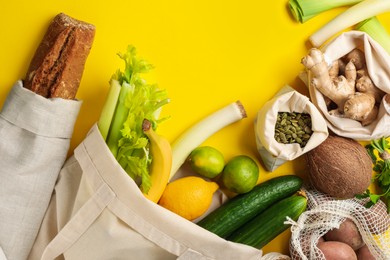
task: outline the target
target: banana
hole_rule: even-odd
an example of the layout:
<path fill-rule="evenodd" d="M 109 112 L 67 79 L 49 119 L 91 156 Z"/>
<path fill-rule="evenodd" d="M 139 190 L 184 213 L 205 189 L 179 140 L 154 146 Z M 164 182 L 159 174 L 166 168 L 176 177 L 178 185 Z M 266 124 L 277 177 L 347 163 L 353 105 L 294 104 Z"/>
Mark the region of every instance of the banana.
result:
<path fill-rule="evenodd" d="M 168 140 L 162 136 L 158 135 L 153 129 L 150 120 L 144 119 L 142 127 L 143 131 L 148 138 L 150 142 L 150 151 L 152 158 L 150 169 L 151 183 L 151 187 L 148 192 L 143 195 L 150 200 L 156 203 L 158 202 L 165 189 L 165 188 L 168 183 L 171 169 L 172 165 L 172 153 L 171 146 Z"/>

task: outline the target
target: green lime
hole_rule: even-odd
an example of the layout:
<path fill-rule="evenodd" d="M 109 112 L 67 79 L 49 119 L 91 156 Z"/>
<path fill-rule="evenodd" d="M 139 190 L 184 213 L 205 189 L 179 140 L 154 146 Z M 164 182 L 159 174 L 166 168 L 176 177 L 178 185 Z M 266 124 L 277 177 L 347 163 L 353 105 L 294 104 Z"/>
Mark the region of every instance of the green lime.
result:
<path fill-rule="evenodd" d="M 251 157 L 244 155 L 240 155 L 234 157 L 226 164 L 221 177 L 223 184 L 227 189 L 231 191 L 239 194 L 248 192 L 253 189 L 253 188 L 257 183 L 259 175 L 259 168 L 257 164 Z"/>
<path fill-rule="evenodd" d="M 195 172 L 204 177 L 211 178 L 215 177 L 221 173 L 224 167 L 225 163 L 223 154 L 215 148 L 208 146 L 201 146 L 194 149 L 189 156 L 189 160 L 191 167 Z"/>

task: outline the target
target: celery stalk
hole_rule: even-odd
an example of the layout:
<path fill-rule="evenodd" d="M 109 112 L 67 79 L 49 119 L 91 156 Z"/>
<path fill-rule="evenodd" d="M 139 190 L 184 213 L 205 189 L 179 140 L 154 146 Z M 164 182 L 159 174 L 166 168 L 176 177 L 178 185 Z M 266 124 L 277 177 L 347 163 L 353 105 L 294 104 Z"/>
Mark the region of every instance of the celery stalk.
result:
<path fill-rule="evenodd" d="M 106 140 L 107 145 L 115 158 L 129 176 L 139 183 L 143 191 L 148 191 L 151 185 L 149 170 L 150 165 L 153 159 L 149 154 L 149 141 L 142 128 L 143 120 L 147 119 L 152 123 L 153 129 L 157 129 L 158 125 L 167 118 L 159 118 L 159 112 L 163 106 L 170 102 L 166 91 L 159 89 L 156 84 L 149 84 L 143 75 L 151 70 L 154 67 L 146 61 L 138 57 L 134 46 L 130 45 L 124 53 L 118 53 L 118 55 L 125 63 L 125 67 L 123 71 L 119 70 L 112 76 L 111 82 L 111 88 L 104 108 L 102 113 L 100 122 L 101 132 L 107 132 L 107 125 L 109 125 L 108 134 Z"/>
<path fill-rule="evenodd" d="M 290 11 L 296 20 L 303 23 L 320 13 L 324 12 L 337 7 L 353 5 L 362 1 L 363 0 L 329 0 L 325 1 L 317 0 L 290 0 L 288 4 L 289 4 Z"/>
<path fill-rule="evenodd" d="M 113 79 L 110 83 L 110 87 L 109 92 L 98 121 L 98 127 L 101 134 L 104 140 L 108 139 L 107 138 L 110 127 L 117 104 L 118 99 L 121 89 L 121 87 L 118 81 Z"/>
<path fill-rule="evenodd" d="M 385 27 L 381 24 L 377 17 L 372 17 L 370 18 L 365 20 L 356 25 L 356 29 L 360 31 L 362 31 L 368 34 L 369 35 L 376 41 L 390 54 L 390 35 L 387 31 Z"/>
<path fill-rule="evenodd" d="M 119 96 L 118 101 L 113 118 L 107 139 L 107 144 L 114 157 L 116 157 L 118 152 L 119 146 L 119 141 L 122 137 L 121 131 L 123 127 L 123 125 L 127 118 L 129 109 L 125 104 L 126 102 L 126 98 L 131 89 L 130 85 L 126 84 L 123 84 L 121 88 Z"/>
<path fill-rule="evenodd" d="M 314 33 L 309 39 L 314 47 L 318 47 L 320 46 L 331 37 L 337 33 L 349 27 L 353 26 L 362 21 L 369 18 L 385 12 L 390 11 L 390 0 L 365 0 L 352 6 L 342 13 L 337 16 Z"/>

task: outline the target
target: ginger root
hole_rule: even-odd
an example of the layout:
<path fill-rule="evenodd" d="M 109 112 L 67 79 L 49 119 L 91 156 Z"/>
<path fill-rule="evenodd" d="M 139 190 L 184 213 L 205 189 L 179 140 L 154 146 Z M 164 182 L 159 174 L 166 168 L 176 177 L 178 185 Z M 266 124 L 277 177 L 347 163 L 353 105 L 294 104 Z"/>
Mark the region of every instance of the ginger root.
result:
<path fill-rule="evenodd" d="M 384 93 L 374 85 L 365 69 L 365 62 L 364 53 L 356 48 L 341 59 L 334 61 L 330 68 L 325 60 L 323 53 L 318 49 L 314 48 L 302 59 L 301 63 L 310 71 L 312 78 L 310 84 L 319 90 L 324 96 L 326 100 L 331 100 L 337 107 L 337 109 L 329 111 L 329 114 L 352 119 L 359 121 L 364 126 L 370 124 L 376 119 L 378 111 L 376 104 L 380 102 L 383 97 Z"/>
<path fill-rule="evenodd" d="M 356 83 L 356 90 L 362 93 L 366 93 L 372 95 L 375 99 L 375 103 L 380 103 L 382 99 L 385 94 L 383 91 L 376 87 L 375 86 L 368 74 L 365 68 L 357 71 L 357 75 L 358 75 Z"/>
<path fill-rule="evenodd" d="M 353 62 L 357 70 L 360 70 L 364 68 L 366 63 L 365 56 L 364 52 L 359 49 L 356 48 L 354 49 L 343 57 L 342 56 L 342 60 L 346 63 L 351 62 Z"/>

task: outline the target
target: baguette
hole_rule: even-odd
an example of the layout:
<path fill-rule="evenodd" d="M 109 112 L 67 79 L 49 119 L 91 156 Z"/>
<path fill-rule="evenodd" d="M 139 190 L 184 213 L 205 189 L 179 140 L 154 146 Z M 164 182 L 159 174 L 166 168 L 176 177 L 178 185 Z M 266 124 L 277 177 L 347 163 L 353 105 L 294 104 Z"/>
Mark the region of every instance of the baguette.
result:
<path fill-rule="evenodd" d="M 75 99 L 76 94 L 79 87 L 84 68 L 85 63 L 91 49 L 95 33 L 95 26 L 91 24 L 72 18 L 62 12 L 54 17 L 45 34 L 32 59 L 24 80 L 24 87 L 46 98 L 52 98 Z"/>

